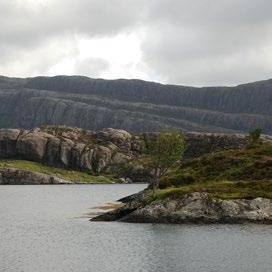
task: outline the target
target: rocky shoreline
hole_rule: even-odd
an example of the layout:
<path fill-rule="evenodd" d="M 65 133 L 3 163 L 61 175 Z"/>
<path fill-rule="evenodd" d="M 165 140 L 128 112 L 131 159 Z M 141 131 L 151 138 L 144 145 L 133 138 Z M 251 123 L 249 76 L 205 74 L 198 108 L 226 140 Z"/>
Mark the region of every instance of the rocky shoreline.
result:
<path fill-rule="evenodd" d="M 32 185 L 53 184 L 71 184 L 71 182 L 60 178 L 55 176 L 45 174 L 41 173 L 24 170 L 11 168 L 1 168 L 0 171 L 0 185 Z"/>
<path fill-rule="evenodd" d="M 232 200 L 214 199 L 210 198 L 208 194 L 203 192 L 197 192 L 186 194 L 183 197 L 170 199 L 170 198 L 156 200 L 150 203 L 151 204 L 146 203 L 146 195 L 147 191 L 143 191 L 138 194 L 119 200 L 125 204 L 117 209 L 100 215 L 91 219 L 91 221 L 114 221 L 134 223 L 162 223 L 181 224 L 185 223 L 202 224 L 229 223 L 233 224 L 238 223 L 251 223 L 272 224 L 272 200 L 260 197 L 253 199 L 238 199 Z"/>

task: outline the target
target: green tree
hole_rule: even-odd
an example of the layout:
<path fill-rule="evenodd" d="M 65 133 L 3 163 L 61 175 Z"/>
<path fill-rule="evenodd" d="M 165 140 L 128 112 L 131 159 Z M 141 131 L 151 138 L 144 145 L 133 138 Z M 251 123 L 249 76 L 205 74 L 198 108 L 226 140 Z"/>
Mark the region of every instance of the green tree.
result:
<path fill-rule="evenodd" d="M 159 186 L 160 179 L 164 177 L 169 169 L 175 165 L 178 161 L 182 159 L 184 151 L 184 139 L 182 135 L 177 131 L 158 132 L 147 144 L 145 153 L 140 157 L 140 161 L 143 166 L 148 169 L 151 174 L 152 178 L 150 184 L 152 188 L 153 198 L 157 198 L 157 193 Z"/>
<path fill-rule="evenodd" d="M 263 130 L 260 128 L 256 128 L 249 132 L 249 140 L 250 144 L 255 144 L 259 142 L 261 134 L 263 133 Z"/>

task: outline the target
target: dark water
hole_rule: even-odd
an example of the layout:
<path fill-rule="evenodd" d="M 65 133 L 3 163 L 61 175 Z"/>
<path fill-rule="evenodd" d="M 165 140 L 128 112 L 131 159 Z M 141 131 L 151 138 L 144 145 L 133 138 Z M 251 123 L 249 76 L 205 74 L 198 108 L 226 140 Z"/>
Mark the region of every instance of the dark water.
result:
<path fill-rule="evenodd" d="M 272 272 L 272 227 L 251 225 L 247 226 L 230 226 L 226 225 L 214 226 L 165 225 L 113 223 L 90 222 L 82 216 L 91 211 L 90 207 L 119 199 L 117 198 L 139 191 L 144 185 L 64 185 L 62 186 L 0 186 L 0 271 L 51 272 L 63 271 L 114 272 L 155 271 L 218 272 L 223 271 L 238 272 Z"/>

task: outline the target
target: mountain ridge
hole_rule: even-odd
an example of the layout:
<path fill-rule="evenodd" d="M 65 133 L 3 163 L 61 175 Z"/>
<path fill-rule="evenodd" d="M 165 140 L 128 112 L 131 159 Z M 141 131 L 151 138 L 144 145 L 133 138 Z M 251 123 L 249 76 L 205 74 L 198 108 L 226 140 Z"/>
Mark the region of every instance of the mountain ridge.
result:
<path fill-rule="evenodd" d="M 5 127 L 31 128 L 47 124 L 55 125 L 62 124 L 96 130 L 102 129 L 106 127 L 121 128 L 133 132 L 153 131 L 171 127 L 186 131 L 236 133 L 245 132 L 257 127 L 262 127 L 268 135 L 272 133 L 272 110 L 270 106 L 272 102 L 272 79 L 237 85 L 233 87 L 191 87 L 176 85 L 168 85 L 135 79 L 118 79 L 114 80 L 96 79 L 80 76 L 66 76 L 19 78 L 12 78 L 0 76 L 0 126 Z"/>

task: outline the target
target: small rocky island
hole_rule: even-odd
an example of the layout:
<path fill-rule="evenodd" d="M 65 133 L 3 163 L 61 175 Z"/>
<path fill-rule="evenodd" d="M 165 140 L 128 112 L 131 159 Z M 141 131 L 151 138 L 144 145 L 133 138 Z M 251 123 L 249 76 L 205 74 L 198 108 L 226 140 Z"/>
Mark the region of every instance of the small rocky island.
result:
<path fill-rule="evenodd" d="M 160 188 L 156 198 L 152 198 L 151 187 L 137 194 L 119 200 L 124 205 L 117 209 L 100 215 L 90 220 L 93 221 L 117 221 L 137 223 L 240 223 L 249 222 L 267 224 L 272 224 L 272 146 L 271 142 L 264 142 L 254 145 L 241 147 L 223 151 L 208 153 L 198 157 L 184 160 L 178 168 L 172 169 L 160 183 Z"/>

